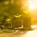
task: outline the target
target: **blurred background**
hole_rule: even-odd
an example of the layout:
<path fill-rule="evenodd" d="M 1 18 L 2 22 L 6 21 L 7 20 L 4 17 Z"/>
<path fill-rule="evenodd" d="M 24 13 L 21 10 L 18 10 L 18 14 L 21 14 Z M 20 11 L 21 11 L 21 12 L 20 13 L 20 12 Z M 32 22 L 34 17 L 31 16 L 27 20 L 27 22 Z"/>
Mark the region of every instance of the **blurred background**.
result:
<path fill-rule="evenodd" d="M 0 35 L 0 37 L 37 37 L 37 0 L 0 0 L 0 33 L 3 33 L 1 34 Z"/>
<path fill-rule="evenodd" d="M 27 30 L 31 29 L 32 24 L 33 25 L 36 25 L 37 23 L 37 7 L 36 2 L 37 4 L 36 0 L 32 1 L 33 0 L 0 0 L 0 28 L 1 30 L 6 29 L 17 30 L 24 29 L 22 30 Z"/>

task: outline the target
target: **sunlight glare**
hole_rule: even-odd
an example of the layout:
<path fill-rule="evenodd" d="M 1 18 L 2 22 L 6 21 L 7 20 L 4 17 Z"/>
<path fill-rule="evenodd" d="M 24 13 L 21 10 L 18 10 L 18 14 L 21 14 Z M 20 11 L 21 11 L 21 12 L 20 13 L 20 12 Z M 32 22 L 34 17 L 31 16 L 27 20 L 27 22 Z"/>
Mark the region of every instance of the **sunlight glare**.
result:
<path fill-rule="evenodd" d="M 36 7 L 37 3 L 36 1 L 37 1 L 37 0 L 32 0 L 28 0 L 29 4 L 29 9 L 32 10 L 36 9 L 37 5 Z"/>
<path fill-rule="evenodd" d="M 37 37 L 37 29 L 36 31 L 34 30 L 32 31 L 28 31 L 25 35 L 24 33 L 24 37 Z"/>

